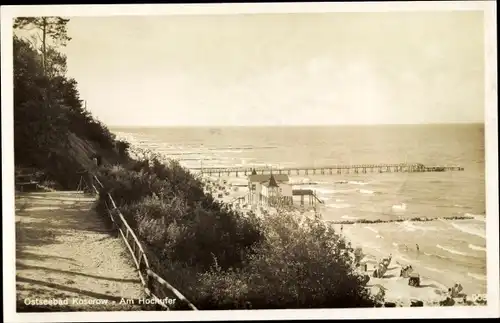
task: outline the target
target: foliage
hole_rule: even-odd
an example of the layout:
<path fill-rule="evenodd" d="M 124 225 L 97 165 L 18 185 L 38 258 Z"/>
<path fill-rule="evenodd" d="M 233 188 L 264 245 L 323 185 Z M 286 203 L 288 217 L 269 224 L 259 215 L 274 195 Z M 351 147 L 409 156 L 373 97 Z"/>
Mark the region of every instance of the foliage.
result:
<path fill-rule="evenodd" d="M 59 45 L 64 45 L 72 39 L 67 35 L 67 31 L 66 27 L 69 20 L 61 17 L 17 17 L 14 22 L 14 29 L 22 29 L 31 30 L 36 29 L 45 34 L 50 38 L 59 43 Z"/>
<path fill-rule="evenodd" d="M 329 224 L 316 219 L 307 219 L 302 225 L 295 215 L 288 213 L 279 213 L 275 216 L 262 218 L 266 239 L 259 245 L 242 270 L 222 272 L 216 268 L 209 272 L 202 274 L 197 285 L 202 292 L 202 297 L 197 302 L 207 308 L 229 308 L 233 306 L 271 309 L 286 308 L 323 308 L 370 307 L 374 306 L 374 300 L 365 287 L 364 277 L 356 272 L 352 248 Z"/>
<path fill-rule="evenodd" d="M 147 257 L 155 259 L 156 271 L 166 277 L 200 309 L 272 308 L 345 307 L 374 306 L 375 302 L 366 287 L 365 277 L 356 271 L 361 255 L 360 250 L 356 251 L 334 231 L 332 225 L 317 219 L 300 219 L 290 212 L 279 212 L 275 215 L 258 218 L 252 215 L 244 216 L 215 201 L 212 196 L 202 190 L 203 183 L 173 160 L 163 164 L 152 155 L 144 152 L 143 156 L 153 158 L 133 161 L 123 166 L 105 166 L 100 169 L 99 174 L 104 185 L 114 198 L 124 216 L 149 252 Z"/>
<path fill-rule="evenodd" d="M 201 270 L 209 269 L 213 262 L 212 254 L 216 256 L 223 268 L 240 266 L 254 244 L 262 239 L 254 218 L 247 218 L 230 210 L 221 204 L 215 202 L 211 196 L 204 193 L 201 187 L 201 182 L 197 180 L 176 162 L 172 160 L 167 167 L 155 159 L 152 163 L 129 163 L 128 169 L 121 166 L 103 167 L 99 170 L 99 178 L 106 189 L 101 196 L 110 193 L 131 226 L 137 230 L 143 241 L 160 252 L 163 259 L 178 261 Z"/>
<path fill-rule="evenodd" d="M 95 119 L 82 105 L 75 80 L 65 76 L 66 70 L 66 56 L 57 51 L 57 46 L 65 45 L 71 38 L 67 36 L 66 25 L 69 20 L 58 17 L 32 17 L 28 18 L 16 18 L 13 28 L 42 31 L 56 45 L 50 46 L 44 37 L 41 50 L 27 38 L 21 38 L 17 36 L 13 37 L 14 61 L 14 119 L 15 163 L 17 167 L 24 166 L 32 167 L 45 171 L 50 178 L 65 188 L 75 188 L 78 182 L 78 172 L 88 168 L 90 161 L 89 154 L 98 151 L 106 155 L 110 161 L 115 162 L 128 159 L 127 150 L 122 144 L 117 149 L 115 137 L 105 125 Z"/>
<path fill-rule="evenodd" d="M 70 20 L 60 17 L 19 17 L 14 20 L 13 28 L 18 30 L 21 29 L 28 31 L 35 31 L 33 39 L 36 41 L 41 40 L 42 63 L 44 72 L 47 72 L 49 48 L 48 40 L 52 40 L 52 42 L 59 46 L 66 46 L 67 42 L 72 39 L 67 34 L 67 24 Z M 57 55 L 55 48 L 52 48 L 52 57 L 64 57 L 61 55 Z"/>

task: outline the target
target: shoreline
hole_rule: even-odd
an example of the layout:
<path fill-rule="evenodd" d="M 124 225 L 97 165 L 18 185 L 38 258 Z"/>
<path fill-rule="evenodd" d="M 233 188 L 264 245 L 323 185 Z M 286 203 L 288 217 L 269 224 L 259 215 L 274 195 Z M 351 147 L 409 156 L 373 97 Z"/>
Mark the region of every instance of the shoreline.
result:
<path fill-rule="evenodd" d="M 413 287 L 408 285 L 408 280 L 398 276 L 405 261 L 398 256 L 394 256 L 391 264 L 383 278 L 376 278 L 372 277 L 373 268 L 363 274 L 371 276 L 367 287 L 371 288 L 374 295 L 383 288 L 385 292 L 385 302 L 395 303 L 397 307 L 409 307 L 414 300 L 422 301 L 423 306 L 444 306 L 439 304 L 446 299 L 448 294 L 448 289 L 446 285 L 439 281 L 420 274 L 421 282 L 421 287 Z M 239 203 L 238 199 L 247 195 L 248 191 L 243 183 L 247 179 L 231 177 L 220 177 L 201 174 L 182 165 L 192 173 L 194 177 L 199 179 L 205 184 L 210 183 L 211 189 L 204 188 L 205 193 L 210 193 L 215 200 L 227 205 L 231 208 L 244 214 L 253 211 L 259 218 L 264 210 L 273 214 L 274 209 L 262 206 L 252 207 L 248 202 Z M 350 242 L 353 248 L 361 247 L 365 254 L 364 261 L 371 266 L 375 266 L 380 259 L 389 256 L 390 250 L 386 252 L 367 247 L 354 235 L 343 232 L 344 237 Z M 130 152 L 132 156 L 144 156 L 150 154 L 161 156 L 164 162 L 172 159 L 151 149 L 143 148 L 136 144 L 131 143 Z M 452 302 L 456 305 L 481 305 L 474 301 L 475 294 L 465 297 L 455 298 Z M 342 225 L 351 226 L 359 222 L 353 221 L 346 221 L 351 223 L 328 221 L 338 228 Z M 305 217 L 314 215 L 314 210 L 306 210 L 302 212 L 297 208 L 297 215 Z M 377 222 L 369 221 L 358 223 L 375 224 L 396 221 L 381 221 Z M 473 219 L 473 217 L 464 216 L 459 219 Z M 479 294 L 485 301 L 487 294 Z"/>
<path fill-rule="evenodd" d="M 400 277 L 400 271 L 404 266 L 412 264 L 400 254 L 393 255 L 392 261 L 388 269 L 383 278 L 374 278 L 372 274 L 379 260 L 390 255 L 390 251 L 386 250 L 387 252 L 370 248 L 363 244 L 362 240 L 354 234 L 350 234 L 350 230 L 342 230 L 342 234 L 351 244 L 353 248 L 360 247 L 365 255 L 362 262 L 367 264 L 368 270 L 362 273 L 370 277 L 367 287 L 371 289 L 374 296 L 382 289 L 384 290 L 386 303 L 394 303 L 396 307 L 409 307 L 413 303 L 420 300 L 424 306 L 444 306 L 439 303 L 444 301 L 449 295 L 448 288 L 453 286 L 447 286 L 442 282 L 424 274 L 419 273 L 421 281 L 420 287 L 408 286 L 408 278 Z M 212 190 L 205 190 L 207 193 L 211 193 L 215 200 L 229 205 L 239 211 L 244 213 L 250 211 L 250 207 L 245 208 L 237 202 L 229 203 L 241 196 L 245 196 L 248 192 L 244 194 L 231 190 L 234 186 L 235 179 L 230 177 L 217 177 L 201 175 L 201 179 L 204 183 L 212 186 Z M 464 295 L 453 298 L 452 303 L 457 306 L 468 305 L 477 305 L 475 299 L 475 293 L 464 298 Z M 342 225 L 350 226 L 357 223 L 362 223 L 376 224 L 396 221 L 366 222 L 356 222 L 348 223 L 329 221 L 333 223 L 335 229 L 339 232 Z M 273 208 L 258 205 L 254 211 L 259 217 L 261 209 L 271 213 L 273 212 Z M 302 213 L 297 208 L 297 215 L 306 217 L 314 213 L 310 210 Z M 486 300 L 486 294 L 480 294 L 482 298 Z M 217 190 L 217 186 L 225 187 L 221 190 Z M 474 217 L 464 217 L 464 219 L 470 219 Z M 218 194 L 223 194 L 223 197 L 218 197 Z"/>

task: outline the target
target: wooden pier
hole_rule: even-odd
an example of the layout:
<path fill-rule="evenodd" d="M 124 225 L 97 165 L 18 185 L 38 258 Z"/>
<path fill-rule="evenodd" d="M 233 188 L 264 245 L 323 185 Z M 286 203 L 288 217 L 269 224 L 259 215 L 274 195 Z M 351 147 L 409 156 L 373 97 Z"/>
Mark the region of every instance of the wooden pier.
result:
<path fill-rule="evenodd" d="M 254 169 L 258 174 L 269 174 L 272 172 L 275 174 L 300 175 L 327 175 L 381 173 L 408 172 L 434 172 L 457 171 L 463 171 L 465 168 L 458 166 L 426 166 L 422 164 L 409 164 L 403 163 L 399 164 L 370 164 L 348 165 L 315 166 L 305 167 L 274 168 L 264 167 L 253 167 L 211 168 L 212 167 L 192 168 L 189 170 L 203 174 L 221 176 L 249 176 Z"/>

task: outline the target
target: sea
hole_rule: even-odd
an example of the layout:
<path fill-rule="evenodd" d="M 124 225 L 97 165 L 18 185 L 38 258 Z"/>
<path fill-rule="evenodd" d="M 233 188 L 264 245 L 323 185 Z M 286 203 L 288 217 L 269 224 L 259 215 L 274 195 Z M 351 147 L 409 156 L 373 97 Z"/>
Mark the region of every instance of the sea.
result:
<path fill-rule="evenodd" d="M 178 161 L 187 168 L 211 167 L 262 166 L 277 168 L 297 166 L 316 166 L 364 164 L 421 163 L 427 166 L 464 166 L 464 171 L 417 173 L 374 173 L 318 175 L 291 175 L 290 180 L 300 188 L 311 188 L 324 203 L 319 206 L 323 221 L 333 221 L 363 219 L 376 220 L 404 219 L 402 222 L 344 225 L 343 229 L 362 237 L 362 247 L 383 256 L 389 253 L 417 269 L 420 274 L 450 287 L 456 282 L 460 282 L 467 293 L 486 293 L 485 150 L 484 124 L 441 125 L 318 126 L 234 127 L 124 127 L 111 129 L 117 136 L 142 147 L 152 149 Z M 416 217 L 436 218 L 436 221 L 424 222 L 404 221 Z M 441 218 L 465 215 L 473 218 L 466 220 L 445 220 Z"/>

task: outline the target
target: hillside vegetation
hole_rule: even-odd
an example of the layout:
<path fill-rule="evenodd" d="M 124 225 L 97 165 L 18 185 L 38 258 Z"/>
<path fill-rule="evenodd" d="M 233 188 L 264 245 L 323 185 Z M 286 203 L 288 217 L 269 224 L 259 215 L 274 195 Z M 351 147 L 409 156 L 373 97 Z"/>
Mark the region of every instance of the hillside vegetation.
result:
<path fill-rule="evenodd" d="M 104 163 L 118 162 L 126 158 L 126 143 L 115 140 L 115 137 L 104 124 L 94 118 L 84 106 L 77 89 L 77 81 L 66 76 L 66 57 L 57 49 L 71 39 L 66 34 L 67 20 L 55 16 L 45 18 L 18 18 L 14 25 L 16 31 L 29 29 L 36 32 L 29 37 L 13 36 L 14 76 L 14 121 L 15 163 L 16 167 L 26 167 L 41 170 L 62 189 L 75 188 L 81 175 L 77 172 L 87 169 L 91 166 L 91 157 L 97 153 L 102 156 Z M 38 46 L 34 40 L 42 37 L 42 44 Z"/>
<path fill-rule="evenodd" d="M 233 211 L 204 192 L 203 183 L 175 161 L 165 163 L 152 153 L 133 161 L 128 155 L 126 142 L 117 141 L 105 125 L 95 119 L 83 106 L 77 90 L 77 82 L 65 76 L 66 58 L 53 47 L 46 45 L 46 36 L 62 44 L 70 40 L 65 31 L 67 20 L 55 17 L 47 18 L 26 18 L 16 21 L 16 28 L 22 29 L 28 26 L 43 31 L 43 45 L 40 49 L 25 39 L 14 37 L 14 85 L 15 151 L 16 165 L 41 169 L 62 187 L 69 188 L 76 186 L 79 169 L 90 167 L 90 158 L 95 151 L 105 157 L 97 174 L 104 186 L 103 193 L 111 193 L 120 209 L 141 240 L 157 272 L 178 289 L 200 309 L 277 308 L 325 308 L 370 307 L 375 306 L 375 300 L 366 287 L 367 278 L 356 270 L 360 256 L 330 225 L 317 219 L 311 219 L 303 222 L 287 212 L 263 219 Z M 98 202 L 97 208 L 104 218 L 109 218 L 102 197 Z"/>
<path fill-rule="evenodd" d="M 100 196 L 110 193 L 132 228 L 137 232 L 156 271 L 162 275 L 200 309 L 233 309 L 252 308 L 269 309 L 292 308 L 327 308 L 370 307 L 375 305 L 375 299 L 366 288 L 367 277 L 356 270 L 362 257 L 359 250 L 355 250 L 334 230 L 333 226 L 318 219 L 310 219 L 303 221 L 292 214 L 284 211 L 276 215 L 258 218 L 253 215 L 243 215 L 214 200 L 212 195 L 203 191 L 203 183 L 175 161 L 163 164 L 157 155 L 152 154 L 126 164 L 100 168 L 98 175 L 104 186 Z M 105 201 L 103 197 L 99 202 L 99 210 L 103 216 L 107 217 Z"/>

